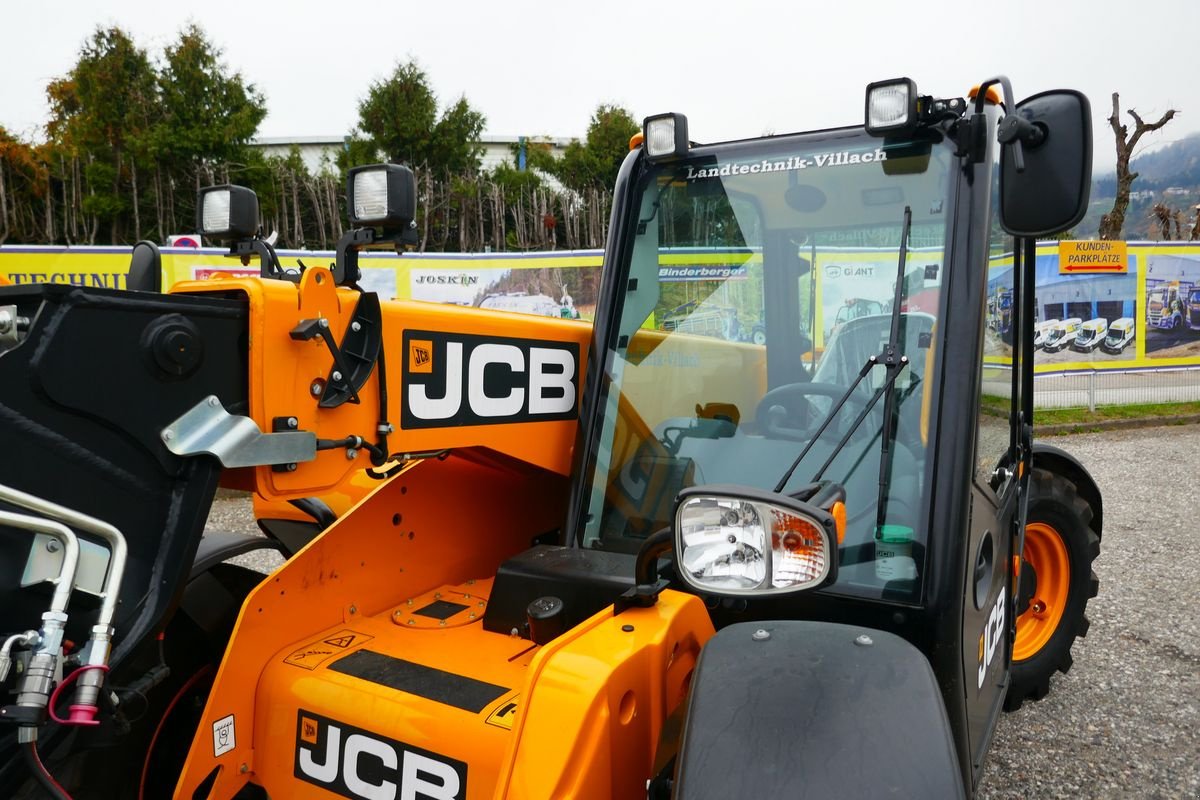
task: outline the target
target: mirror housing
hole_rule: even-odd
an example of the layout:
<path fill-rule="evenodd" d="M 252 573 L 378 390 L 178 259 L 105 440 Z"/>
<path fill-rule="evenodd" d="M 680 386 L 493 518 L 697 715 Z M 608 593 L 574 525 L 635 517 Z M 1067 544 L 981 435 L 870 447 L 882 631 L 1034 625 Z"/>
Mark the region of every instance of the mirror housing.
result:
<path fill-rule="evenodd" d="M 1051 236 L 1070 229 L 1082 219 L 1087 210 L 1090 192 L 1092 164 L 1092 138 L 1090 103 L 1082 93 L 1072 90 L 1054 90 L 1032 96 L 1017 104 L 1015 110 L 999 124 L 998 135 L 1003 147 L 1000 162 L 1000 224 L 1005 231 L 1015 236 L 1033 238 Z"/>

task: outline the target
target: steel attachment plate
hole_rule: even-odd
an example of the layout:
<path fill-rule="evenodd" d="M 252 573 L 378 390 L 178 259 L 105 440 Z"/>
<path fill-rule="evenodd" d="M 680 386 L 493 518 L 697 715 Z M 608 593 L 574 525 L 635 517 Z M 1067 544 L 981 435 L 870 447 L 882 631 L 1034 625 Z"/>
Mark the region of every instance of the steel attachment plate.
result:
<path fill-rule="evenodd" d="M 293 431 L 274 433 L 263 433 L 251 418 L 228 414 L 216 396 L 209 396 L 181 416 L 161 432 L 161 437 L 168 450 L 179 456 L 214 455 L 224 467 L 231 468 L 313 461 L 316 456 L 316 435 L 310 431 Z"/>

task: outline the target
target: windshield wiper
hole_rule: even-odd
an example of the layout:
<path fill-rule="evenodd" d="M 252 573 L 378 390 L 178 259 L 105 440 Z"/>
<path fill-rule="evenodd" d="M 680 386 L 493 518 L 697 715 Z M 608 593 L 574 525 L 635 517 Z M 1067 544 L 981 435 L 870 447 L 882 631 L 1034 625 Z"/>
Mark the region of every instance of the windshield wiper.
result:
<path fill-rule="evenodd" d="M 877 499 L 877 527 L 885 519 L 886 481 L 891 463 L 892 420 L 895 403 L 894 385 L 900 373 L 910 360 L 900 352 L 899 337 L 901 306 L 903 298 L 904 274 L 912 218 L 911 207 L 906 206 L 904 212 L 888 342 L 880 354 L 869 357 L 856 378 L 834 405 L 814 435 L 777 484 L 774 491 L 780 493 L 799 465 L 836 417 L 865 377 L 876 365 L 883 365 L 887 371 L 885 382 L 878 388 L 813 477 L 811 482 L 818 482 L 881 397 L 885 397 L 880 464 L 879 495 Z"/>

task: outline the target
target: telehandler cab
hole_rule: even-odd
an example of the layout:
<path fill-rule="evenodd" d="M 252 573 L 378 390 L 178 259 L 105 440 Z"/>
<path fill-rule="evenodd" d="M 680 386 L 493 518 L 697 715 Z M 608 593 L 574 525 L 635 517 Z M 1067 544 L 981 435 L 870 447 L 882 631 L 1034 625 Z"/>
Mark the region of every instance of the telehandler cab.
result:
<path fill-rule="evenodd" d="M 648 117 L 618 176 L 595 324 L 376 298 L 358 288 L 360 249 L 404 243 L 416 218 L 413 174 L 396 164 L 352 169 L 346 203 L 354 229 L 339 243 L 334 266 L 286 272 L 259 234 L 254 193 L 227 185 L 202 192 L 197 221 L 206 236 L 232 241 L 230 255 L 259 259 L 262 276 L 182 283 L 159 295 L 145 248 L 130 292 L 45 285 L 0 288 L 0 599 L 0 795 L 22 797 L 330 798 L 959 797 L 974 793 L 1000 709 L 1043 696 L 1085 628 L 1103 515 L 1098 488 L 1077 460 L 1032 441 L 1034 240 L 1073 226 L 1086 209 L 1091 165 L 1089 103 L 1076 91 L 1043 92 L 1016 104 L 1007 79 L 994 78 L 964 99 L 923 96 L 907 78 L 868 86 L 865 125 L 709 145 L 692 144 L 682 114 Z M 218 482 L 313 515 L 286 549 L 299 551 L 265 579 L 222 561 L 272 539 L 201 536 Z M 731 268 L 689 289 L 694 315 L 727 305 L 762 323 L 763 343 L 660 329 L 655 323 L 684 302 L 665 255 L 722 252 Z M 885 311 L 848 320 L 823 342 L 819 303 L 843 273 L 818 273 L 852 253 L 857 293 L 886 298 Z M 986 325 L 989 258 L 1012 256 L 1009 337 Z M 1008 420 L 980 413 L 982 392 L 1010 399 Z M 338 518 L 314 497 L 356 497 Z"/>

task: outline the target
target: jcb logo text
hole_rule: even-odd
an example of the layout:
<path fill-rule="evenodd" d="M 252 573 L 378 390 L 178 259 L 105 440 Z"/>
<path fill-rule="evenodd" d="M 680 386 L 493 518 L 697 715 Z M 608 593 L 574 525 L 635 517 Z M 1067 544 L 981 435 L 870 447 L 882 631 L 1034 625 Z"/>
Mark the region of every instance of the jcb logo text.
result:
<path fill-rule="evenodd" d="M 300 709 L 298 713 L 294 773 L 295 777 L 352 800 L 462 800 L 466 795 L 467 765 L 462 762 L 371 733 Z"/>
<path fill-rule="evenodd" d="M 572 343 L 419 331 L 405 331 L 405 351 L 410 354 L 404 369 L 404 397 L 400 424 L 406 429 L 463 425 L 479 425 L 569 419 L 575 415 L 578 390 L 578 346 Z"/>

